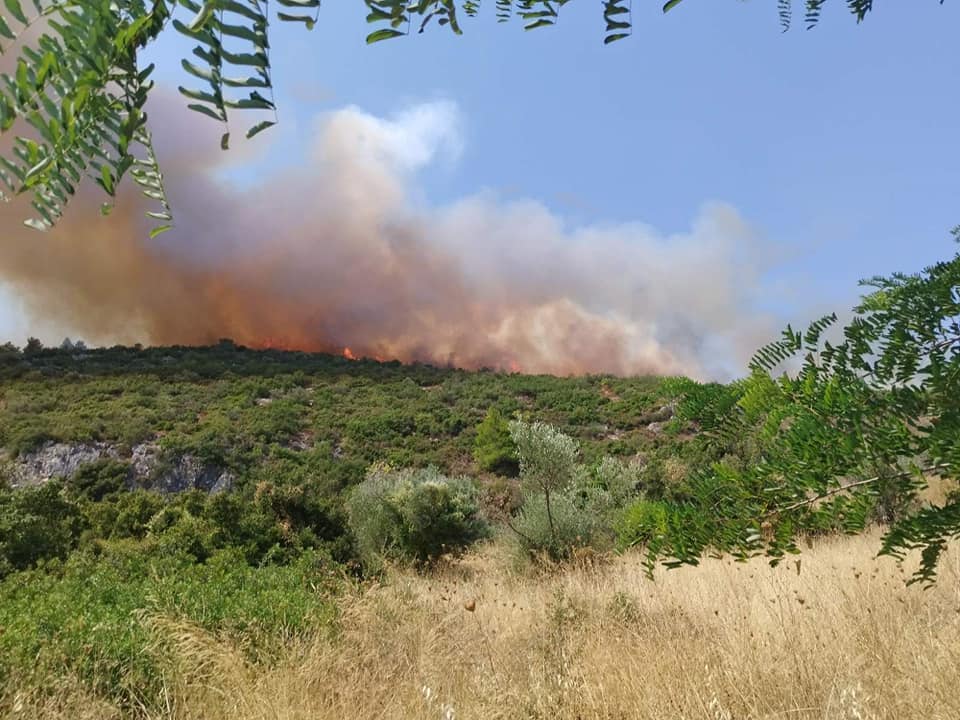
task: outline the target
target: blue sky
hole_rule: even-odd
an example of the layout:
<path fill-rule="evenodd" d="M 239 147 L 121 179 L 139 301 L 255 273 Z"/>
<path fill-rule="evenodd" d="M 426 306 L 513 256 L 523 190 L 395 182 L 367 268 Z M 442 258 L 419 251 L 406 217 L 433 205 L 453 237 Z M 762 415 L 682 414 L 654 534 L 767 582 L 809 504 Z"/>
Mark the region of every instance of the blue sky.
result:
<path fill-rule="evenodd" d="M 821 24 L 812 31 L 779 32 L 775 2 L 688 1 L 664 17 L 659 2 L 635 2 L 633 37 L 605 47 L 599 3 L 577 1 L 564 7 L 557 27 L 525 34 L 518 23 L 496 25 L 492 5 L 464 24 L 463 37 L 434 26 L 422 35 L 365 46 L 365 7 L 359 2 L 327 3 L 313 32 L 286 26 L 275 31 L 273 61 L 281 124 L 270 131 L 271 155 L 231 172 L 249 184 L 268 168 L 300 162 L 305 135 L 317 114 L 352 104 L 376 116 L 386 116 L 412 104 L 440 99 L 455 102 L 462 120 L 462 151 L 455 161 L 434 163 L 420 172 L 417 182 L 426 203 L 438 205 L 487 189 L 503 197 L 536 199 L 572 225 L 641 222 L 666 235 L 687 231 L 706 202 L 726 202 L 758 230 L 778 263 L 768 273 L 757 311 L 773 309 L 791 321 L 802 321 L 811 308 L 847 307 L 855 299 L 859 277 L 917 268 L 954 253 L 948 230 L 959 222 L 960 143 L 956 142 L 960 103 L 955 87 L 960 68 L 955 32 L 960 25 L 960 5 L 929 0 L 880 4 L 859 28 L 838 0 L 827 4 Z M 189 47 L 177 39 L 156 49 L 161 81 L 184 83 L 178 60 Z M 25 326 L 14 296 L 0 313 L 0 334 L 18 338 Z"/>
<path fill-rule="evenodd" d="M 931 0 L 883 4 L 858 28 L 839 1 L 830 2 L 817 29 L 780 34 L 773 2 L 687 2 L 664 17 L 657 2 L 636 3 L 634 37 L 611 46 L 601 45 L 602 21 L 595 3 L 570 2 L 555 28 L 525 34 L 518 25 L 498 26 L 490 13 L 464 25 L 466 34 L 458 38 L 436 27 L 422 35 L 366 47 L 361 3 L 327 4 L 313 33 L 284 32 L 275 57 L 282 113 L 293 113 L 304 122 L 325 105 L 355 104 L 374 114 L 388 113 L 406 102 L 437 98 L 454 99 L 466 119 L 466 147 L 458 163 L 424 179 L 430 200 L 442 202 L 484 187 L 539 200 L 579 221 L 643 221 L 665 232 L 684 230 L 704 200 L 728 201 L 774 241 L 794 246 L 796 268 L 805 266 L 825 289 L 842 293 L 864 275 L 916 268 L 952 252 L 947 230 L 960 222 L 960 143 L 957 138 L 960 98 L 954 88 L 960 69 L 955 30 L 960 24 L 960 7 Z M 317 102 L 297 102 L 313 90 Z"/>

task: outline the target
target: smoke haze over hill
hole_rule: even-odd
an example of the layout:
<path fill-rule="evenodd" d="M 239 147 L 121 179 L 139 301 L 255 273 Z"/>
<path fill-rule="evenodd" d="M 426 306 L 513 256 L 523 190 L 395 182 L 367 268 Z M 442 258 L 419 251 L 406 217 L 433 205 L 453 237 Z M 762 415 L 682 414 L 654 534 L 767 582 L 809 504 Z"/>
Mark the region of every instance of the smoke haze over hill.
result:
<path fill-rule="evenodd" d="M 299 166 L 270 171 L 251 187 L 241 188 L 223 178 L 225 161 L 236 162 L 238 151 L 219 152 L 214 131 L 202 118 L 186 117 L 177 98 L 154 126 L 176 218 L 176 229 L 151 241 L 137 190 L 129 186 L 110 217 L 100 218 L 98 190 L 87 188 L 56 229 L 43 235 L 19 226 L 26 210 L 18 202 L 0 209 L 6 236 L 0 246 L 0 282 L 7 283 L 31 317 L 93 343 L 202 344 L 229 337 L 242 344 L 349 353 L 358 356 L 540 372 L 684 373 L 707 378 L 736 370 L 773 327 L 751 307 L 762 270 L 754 232 L 732 207 L 708 203 L 684 234 L 665 236 L 639 223 L 567 227 L 562 219 L 535 201 L 504 201 L 487 191 L 438 207 L 421 201 L 416 174 L 440 157 L 455 158 L 462 144 L 457 106 L 443 101 L 417 105 L 384 119 L 351 106 L 319 117 Z"/>

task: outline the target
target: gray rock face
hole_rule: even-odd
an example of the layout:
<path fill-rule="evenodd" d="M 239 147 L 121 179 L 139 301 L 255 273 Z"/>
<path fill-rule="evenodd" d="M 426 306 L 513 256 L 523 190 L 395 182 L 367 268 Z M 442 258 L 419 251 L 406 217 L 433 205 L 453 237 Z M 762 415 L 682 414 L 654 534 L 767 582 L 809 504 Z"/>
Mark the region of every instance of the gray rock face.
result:
<path fill-rule="evenodd" d="M 67 478 L 75 474 L 80 467 L 103 459 L 119 457 L 117 451 L 108 443 L 48 443 L 35 452 L 22 455 L 16 459 L 8 462 L 12 487 L 35 485 L 43 483 L 55 478 Z"/>
<path fill-rule="evenodd" d="M 159 446 L 151 441 L 133 446 L 129 458 L 122 457 L 118 449 L 110 443 L 49 443 L 33 452 L 21 455 L 15 459 L 1 458 L 12 487 L 25 487 L 41 484 L 56 478 L 66 479 L 72 476 L 82 467 L 100 460 L 113 459 L 131 463 L 126 485 L 130 488 L 141 488 L 166 493 L 175 493 L 193 489 L 214 493 L 232 490 L 236 478 L 225 469 L 204 463 L 189 454 L 165 460 Z"/>
<path fill-rule="evenodd" d="M 235 483 L 235 476 L 219 467 L 205 464 L 189 454 L 177 457 L 171 461 L 163 458 L 159 447 L 154 443 L 144 443 L 134 446 L 131 456 L 131 475 L 128 479 L 128 485 L 165 493 L 175 493 L 193 489 L 198 489 L 212 493 L 216 493 L 231 490 Z"/>

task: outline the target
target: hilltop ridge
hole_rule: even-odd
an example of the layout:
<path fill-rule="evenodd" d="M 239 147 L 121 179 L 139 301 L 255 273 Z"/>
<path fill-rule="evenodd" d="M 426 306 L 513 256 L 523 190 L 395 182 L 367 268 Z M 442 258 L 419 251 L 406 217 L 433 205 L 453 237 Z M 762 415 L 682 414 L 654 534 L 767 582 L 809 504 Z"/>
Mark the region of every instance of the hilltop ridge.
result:
<path fill-rule="evenodd" d="M 7 480 L 14 485 L 36 483 L 55 476 L 69 477 L 85 464 L 108 460 L 127 464 L 131 483 L 154 489 L 222 488 L 268 480 L 302 481 L 305 473 L 343 487 L 361 479 L 369 463 L 381 461 L 398 466 L 435 465 L 449 473 L 484 474 L 473 464 L 472 449 L 477 427 L 489 408 L 553 424 L 580 441 L 587 460 L 609 455 L 632 459 L 674 440 L 657 424 L 670 416 L 662 410 L 667 400 L 660 378 L 597 376 L 559 377 L 479 370 L 474 371 L 292 351 L 248 349 L 224 340 L 210 347 L 139 347 L 36 349 L 23 353 L 9 346 L 0 351 L 0 439 Z"/>

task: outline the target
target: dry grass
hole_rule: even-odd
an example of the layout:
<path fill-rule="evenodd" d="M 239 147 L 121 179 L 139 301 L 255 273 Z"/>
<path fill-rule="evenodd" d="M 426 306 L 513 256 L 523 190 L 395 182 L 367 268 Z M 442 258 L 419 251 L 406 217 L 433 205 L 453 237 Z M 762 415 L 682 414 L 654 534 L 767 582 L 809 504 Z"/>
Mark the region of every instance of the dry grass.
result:
<path fill-rule="evenodd" d="M 905 588 L 902 571 L 892 561 L 874 559 L 878 536 L 826 540 L 804 554 L 799 570 L 792 559 L 776 570 L 759 561 L 744 565 L 711 559 L 700 567 L 659 573 L 655 583 L 646 579 L 636 555 L 588 564 L 539 578 L 515 574 L 496 545 L 429 577 L 397 572 L 388 583 L 345 597 L 339 631 L 292 643 L 281 662 L 266 667 L 248 664 L 241 650 L 189 627 L 157 620 L 165 645 L 172 648 L 168 707 L 156 720 L 291 720 L 428 718 L 438 720 L 530 718 L 582 720 L 630 718 L 732 720 L 754 718 L 846 720 L 891 719 L 955 720 L 960 717 L 960 573 L 955 552 L 950 554 L 935 589 Z"/>

